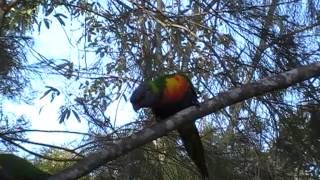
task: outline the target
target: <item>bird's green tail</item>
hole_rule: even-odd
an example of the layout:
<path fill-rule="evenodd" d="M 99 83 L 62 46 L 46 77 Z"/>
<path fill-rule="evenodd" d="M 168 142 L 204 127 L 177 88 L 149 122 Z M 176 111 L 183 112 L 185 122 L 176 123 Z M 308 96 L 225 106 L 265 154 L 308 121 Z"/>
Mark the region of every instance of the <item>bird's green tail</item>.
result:
<path fill-rule="evenodd" d="M 182 126 L 177 129 L 179 133 L 184 146 L 189 156 L 197 166 L 201 173 L 204 178 L 208 177 L 208 172 L 205 161 L 204 152 L 204 151 L 199 133 L 196 126 L 195 127 L 195 123 L 189 123 Z"/>

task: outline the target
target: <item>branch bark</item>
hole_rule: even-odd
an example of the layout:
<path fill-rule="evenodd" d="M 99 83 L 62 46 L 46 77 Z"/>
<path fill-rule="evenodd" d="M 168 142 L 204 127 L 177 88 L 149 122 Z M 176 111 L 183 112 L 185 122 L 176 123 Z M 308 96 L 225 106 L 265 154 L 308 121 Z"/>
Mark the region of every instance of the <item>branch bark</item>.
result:
<path fill-rule="evenodd" d="M 70 167 L 50 177 L 49 180 L 58 180 L 75 179 L 87 174 L 98 167 L 127 153 L 134 149 L 162 136 L 175 129 L 180 125 L 191 121 L 196 118 L 200 118 L 217 111 L 222 108 L 247 99 L 265 94 L 270 92 L 287 88 L 295 84 L 314 77 L 320 76 L 320 62 L 300 67 L 271 77 L 265 78 L 255 82 L 246 84 L 241 87 L 232 89 L 225 92 L 220 93 L 215 97 L 200 104 L 200 107 L 190 107 L 177 113 L 173 116 L 162 122 L 154 125 L 130 136 L 114 142 L 109 148 L 94 152 Z"/>

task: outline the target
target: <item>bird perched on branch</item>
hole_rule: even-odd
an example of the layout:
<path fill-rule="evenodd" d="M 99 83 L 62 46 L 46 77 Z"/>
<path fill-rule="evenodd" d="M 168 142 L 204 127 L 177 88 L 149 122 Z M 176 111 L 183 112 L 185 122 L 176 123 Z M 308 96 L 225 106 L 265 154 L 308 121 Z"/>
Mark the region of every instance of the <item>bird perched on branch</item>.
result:
<path fill-rule="evenodd" d="M 165 119 L 186 108 L 192 106 L 198 105 L 197 95 L 191 82 L 187 76 L 180 73 L 165 75 L 149 81 L 144 82 L 136 88 L 130 99 L 131 102 L 135 111 L 139 110 L 141 108 L 151 108 L 154 114 L 158 121 Z M 194 121 L 182 125 L 177 128 L 177 130 L 180 136 L 186 151 L 189 156 L 193 161 L 196 165 L 200 171 L 203 177 L 208 177 L 208 173 L 205 161 L 204 151 L 200 137 L 196 126 Z"/>

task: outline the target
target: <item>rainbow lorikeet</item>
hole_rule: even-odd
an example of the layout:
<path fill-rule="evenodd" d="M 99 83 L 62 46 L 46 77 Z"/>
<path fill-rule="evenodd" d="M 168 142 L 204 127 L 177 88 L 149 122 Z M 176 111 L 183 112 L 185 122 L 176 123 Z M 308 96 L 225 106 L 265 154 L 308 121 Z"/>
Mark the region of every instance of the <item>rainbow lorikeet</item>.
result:
<path fill-rule="evenodd" d="M 51 175 L 47 173 L 42 171 L 34 166 L 28 161 L 12 154 L 0 154 L 0 179 L 3 180 L 42 180 L 46 179 Z"/>
<path fill-rule="evenodd" d="M 173 115 L 181 110 L 191 106 L 198 105 L 197 95 L 189 78 L 185 74 L 177 73 L 173 74 L 161 76 L 156 79 L 144 82 L 134 91 L 130 99 L 131 102 L 135 111 L 139 110 L 141 108 L 151 108 L 158 122 Z M 193 161 L 196 165 L 200 171 L 203 177 L 208 177 L 208 173 L 207 168 L 205 162 L 204 151 L 200 137 L 195 122 L 191 122 L 176 128 L 180 136 L 184 146 L 189 156 Z"/>

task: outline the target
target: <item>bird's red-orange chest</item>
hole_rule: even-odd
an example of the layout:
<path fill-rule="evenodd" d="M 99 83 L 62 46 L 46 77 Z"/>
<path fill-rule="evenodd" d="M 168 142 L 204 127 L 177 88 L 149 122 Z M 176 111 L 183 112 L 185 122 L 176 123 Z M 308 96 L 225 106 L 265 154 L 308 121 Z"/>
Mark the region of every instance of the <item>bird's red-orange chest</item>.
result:
<path fill-rule="evenodd" d="M 190 86 L 189 81 L 183 76 L 178 74 L 174 76 L 166 79 L 165 80 L 165 86 L 162 97 L 161 104 L 167 104 L 179 102 L 182 98 L 183 99 L 188 90 L 189 90 Z"/>

